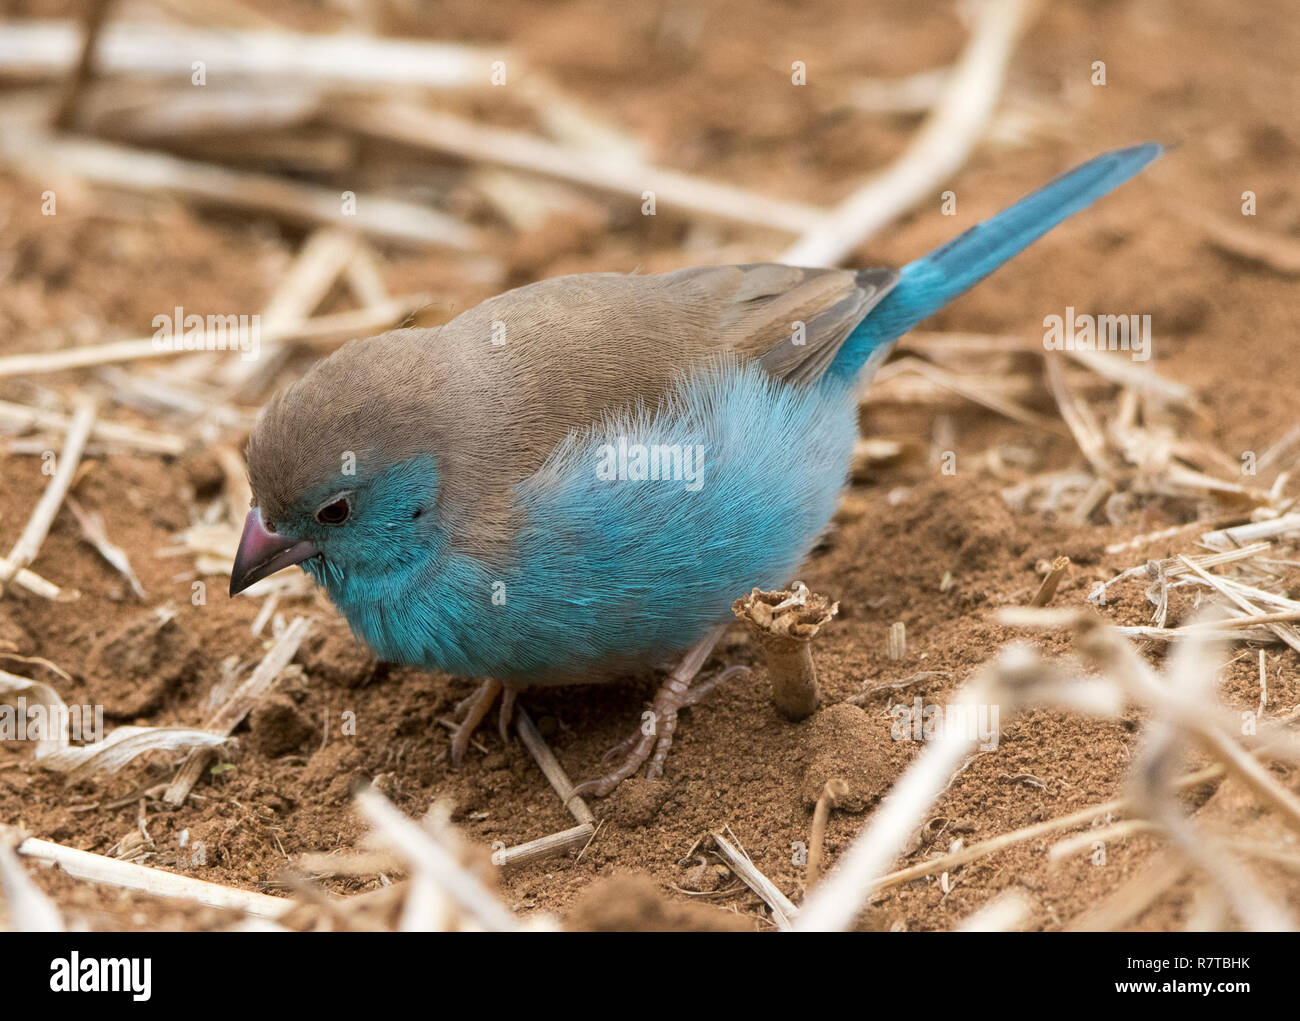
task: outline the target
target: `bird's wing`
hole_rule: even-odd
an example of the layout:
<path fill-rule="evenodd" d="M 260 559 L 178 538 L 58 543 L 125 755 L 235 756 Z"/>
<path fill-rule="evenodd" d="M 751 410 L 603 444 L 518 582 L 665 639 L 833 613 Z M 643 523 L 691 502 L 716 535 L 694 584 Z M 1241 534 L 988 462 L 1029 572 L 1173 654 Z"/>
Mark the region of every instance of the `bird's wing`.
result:
<path fill-rule="evenodd" d="M 822 374 L 851 332 L 898 281 L 897 270 L 878 267 L 854 272 L 830 269 L 808 269 L 768 263 L 717 267 L 690 268 L 652 278 L 682 306 L 700 308 L 714 320 L 704 336 L 698 338 L 702 347 L 731 350 L 754 357 L 771 375 L 792 381 L 811 382 Z"/>
<path fill-rule="evenodd" d="M 436 331 L 445 355 L 447 372 L 472 379 L 477 403 L 505 413 L 494 416 L 496 428 L 510 427 L 513 443 L 521 448 L 520 469 L 533 468 L 571 430 L 585 428 L 606 414 L 637 402 L 653 407 L 678 377 L 702 362 L 730 353 L 757 360 L 772 376 L 807 383 L 819 377 L 854 328 L 897 281 L 895 270 L 805 269 L 772 264 L 689 268 L 660 275 L 587 274 L 555 278 L 512 290 L 472 308 Z"/>

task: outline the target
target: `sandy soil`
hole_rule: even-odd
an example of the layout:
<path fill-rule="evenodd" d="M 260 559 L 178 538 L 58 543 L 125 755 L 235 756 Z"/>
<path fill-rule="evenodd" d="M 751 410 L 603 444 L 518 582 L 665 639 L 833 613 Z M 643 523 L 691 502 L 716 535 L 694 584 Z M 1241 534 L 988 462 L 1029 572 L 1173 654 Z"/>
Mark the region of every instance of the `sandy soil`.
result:
<path fill-rule="evenodd" d="M 868 687 L 928 672 L 896 699 L 942 702 L 1013 633 L 992 621 L 994 607 L 1025 603 L 1040 582 L 1039 561 L 1068 553 L 1075 565 L 1055 604 L 1081 606 L 1091 585 L 1147 558 L 1190 549 L 1190 537 L 1110 556 L 1106 544 L 1187 520 L 1189 508 L 1149 502 L 1124 523 L 1075 526 L 1007 506 L 984 452 L 1009 445 L 1027 452 L 1021 477 L 1078 462 L 1072 443 L 956 402 L 869 405 L 862 429 L 927 451 L 942 416 L 959 470 L 944 476 L 924 455 L 899 458 L 859 474 L 848 513 L 810 559 L 802 579 L 842 605 L 816 646 L 828 708 L 808 723 L 786 723 L 769 705 L 762 668 L 684 714 L 662 786 L 628 785 L 594 807 L 607 823 L 579 861 L 559 859 L 503 876 L 501 894 L 518 913 L 553 912 L 578 927 L 771 927 L 760 901 L 687 855 L 702 833 L 726 823 L 765 874 L 798 901 L 804 877 L 791 848 L 810 833 L 809 788 L 831 763 L 853 775 L 859 811 L 833 814 L 826 842 L 832 863 L 920 746 L 890 740 L 890 694 L 859 707 L 834 705 Z M 1297 184 L 1300 26 L 1287 3 L 1113 2 L 1051 5 L 1022 42 L 1009 82 L 1001 127 L 955 179 L 957 216 L 921 209 L 857 252 L 855 262 L 902 264 L 1097 151 L 1150 138 L 1181 144 L 1139 179 L 1045 239 L 928 325 L 932 329 L 1039 336 L 1043 316 L 1070 306 L 1152 314 L 1159 371 L 1195 388 L 1209 412 L 1184 428 L 1229 454 L 1264 449 L 1294 424 L 1300 360 L 1294 356 L 1295 280 L 1207 245 L 1187 222 L 1192 210 L 1235 216 L 1245 189 L 1258 194 L 1258 230 L 1300 235 Z M 436 29 L 442 38 L 508 43 L 652 148 L 661 163 L 784 197 L 830 204 L 903 149 L 918 120 L 856 113 L 840 99 L 854 78 L 899 76 L 950 62 L 965 36 L 946 4 L 722 3 L 703 4 L 439 4 Z M 314 603 L 315 631 L 272 706 L 256 715 L 182 809 L 148 802 L 149 864 L 251 889 L 282 891 L 282 869 L 302 852 L 352 849 L 365 833 L 349 802 L 356 785 L 372 779 L 410 815 L 445 797 L 474 842 L 518 844 L 573 824 L 527 753 L 486 729 L 462 772 L 449 767 L 447 731 L 437 723 L 472 687 L 468 681 L 373 663 L 325 601 Z M 149 597 L 137 601 L 61 513 L 36 566 L 49 579 L 83 594 L 64 605 L 21 595 L 0 600 L 0 648 L 48 658 L 73 676 L 59 687 L 67 702 L 104 703 L 111 723 L 197 723 L 225 656 L 257 659 L 265 644 L 248 633 L 257 602 L 228 599 L 216 578 L 205 606 L 190 605 L 189 562 L 157 556 L 221 480 L 211 457 L 200 449 L 180 460 L 116 455 L 93 459 L 75 493 L 130 555 Z M 300 237 L 277 226 L 82 189 L 61 195 L 58 216 L 42 217 L 38 185 L 0 176 L 0 354 L 81 344 L 95 322 L 131 336 L 161 309 L 259 309 Z M 1005 725 L 997 751 L 977 757 L 954 781 L 901 864 L 1108 800 L 1120 793 L 1141 720 L 1105 721 L 1035 710 Z M 946 889 L 933 877 L 884 892 L 860 921 L 865 928 L 946 929 L 1009 887 L 1029 894 L 1032 927 L 1060 929 L 1150 863 L 1159 843 L 1141 834 L 1112 844 L 1102 868 L 1083 854 L 1049 866 L 1044 837 L 955 870 Z M 29 748 L 0 745 L 0 821 L 75 847 L 103 853 L 137 828 L 137 793 L 171 776 L 165 755 L 136 762 L 117 775 L 71 784 L 32 765 Z M 752 257 L 781 247 L 630 210 L 596 224 L 556 224 L 518 239 L 499 232 L 513 283 L 566 272 L 672 268 L 733 241 Z M 628 733 L 657 682 L 649 673 L 605 687 L 528 692 L 524 702 L 572 777 L 592 776 L 604 751 Z M 47 872 L 40 880 L 92 927 L 215 927 L 230 917 L 97 889 Z M 391 291 L 429 288 L 460 309 L 486 296 L 451 255 L 386 253 L 382 267 Z M 0 453 L 0 535 L 13 542 L 45 481 L 38 457 Z M 1249 709 L 1258 701 L 1256 662 L 1247 656 L 1224 669 L 1222 698 Z M 1192 791 L 1189 806 L 1263 828 L 1226 785 Z M 1184 924 L 1192 899 L 1177 888 L 1131 923 L 1143 930 Z M 1300 701 L 1292 653 L 1275 653 L 1269 703 L 1283 711 Z M 1142 583 L 1116 586 L 1106 615 L 1123 624 L 1150 620 Z M 30 401 L 76 380 L 3 380 L 0 397 Z M 706 669 L 756 661 L 746 636 L 735 628 Z M 179 609 L 166 633 L 140 641 L 140 624 L 164 601 Z M 907 623 L 907 657 L 887 659 L 885 632 L 894 620 Z M 791 88 L 787 68 L 801 58 L 810 64 L 809 85 Z M 377 876 L 332 884 L 339 893 L 377 888 Z M 207 848 L 202 866 L 179 846 L 182 832 Z M 1092 61 L 1107 61 L 1108 85 L 1089 85 Z M 357 714 L 356 737 L 337 734 L 342 712 Z M 1025 403 L 1055 413 L 1042 388 Z M 393 15 L 393 31 L 430 31 Z M 302 24 L 323 27 L 302 3 Z"/>

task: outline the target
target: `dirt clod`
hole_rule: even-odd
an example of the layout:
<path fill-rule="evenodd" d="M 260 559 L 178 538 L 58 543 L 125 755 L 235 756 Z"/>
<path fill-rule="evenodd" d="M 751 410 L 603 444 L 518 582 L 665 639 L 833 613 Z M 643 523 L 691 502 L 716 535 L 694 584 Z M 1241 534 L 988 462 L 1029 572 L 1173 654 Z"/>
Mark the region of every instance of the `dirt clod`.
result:
<path fill-rule="evenodd" d="M 265 698 L 250 712 L 249 721 L 250 732 L 244 740 L 249 749 L 271 759 L 300 749 L 306 742 L 318 736 L 316 729 L 304 716 L 290 697 L 276 693 Z"/>
<path fill-rule="evenodd" d="M 840 703 L 819 711 L 808 723 L 806 745 L 809 757 L 801 787 L 802 798 L 807 807 L 813 808 L 829 780 L 838 779 L 845 781 L 848 790 L 837 800 L 836 808 L 855 813 L 863 811 L 877 800 L 894 776 L 887 749 L 880 742 L 890 742 L 888 727 L 855 705 Z"/>
<path fill-rule="evenodd" d="M 601 881 L 584 894 L 575 905 L 566 923 L 571 931 L 625 932 L 632 931 L 673 932 L 730 932 L 753 931 L 753 923 L 731 913 L 707 905 L 667 900 L 653 880 L 641 875 L 623 875 Z"/>

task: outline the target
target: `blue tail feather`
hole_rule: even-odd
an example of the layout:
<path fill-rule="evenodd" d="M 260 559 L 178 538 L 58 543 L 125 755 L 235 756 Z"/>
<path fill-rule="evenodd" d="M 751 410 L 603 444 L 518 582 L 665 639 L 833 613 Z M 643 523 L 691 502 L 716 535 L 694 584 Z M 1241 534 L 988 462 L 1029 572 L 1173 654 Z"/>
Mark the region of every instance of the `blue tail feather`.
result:
<path fill-rule="evenodd" d="M 896 286 L 849 336 L 829 368 L 827 375 L 842 378 L 855 376 L 872 354 L 882 355 L 887 347 L 917 324 L 983 279 L 1062 221 L 1075 214 L 1138 173 L 1164 150 L 1159 144 L 1149 143 L 1103 154 L 1066 173 L 1019 202 L 903 268 Z"/>

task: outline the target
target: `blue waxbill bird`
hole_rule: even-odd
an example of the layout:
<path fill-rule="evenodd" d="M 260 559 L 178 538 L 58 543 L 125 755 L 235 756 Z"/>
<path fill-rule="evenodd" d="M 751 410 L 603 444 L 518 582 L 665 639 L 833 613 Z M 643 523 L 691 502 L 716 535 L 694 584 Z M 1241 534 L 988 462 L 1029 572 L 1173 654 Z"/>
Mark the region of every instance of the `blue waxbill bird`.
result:
<path fill-rule="evenodd" d="M 452 750 L 458 763 L 474 730 L 503 689 L 503 732 L 517 688 L 600 681 L 633 669 L 679 660 L 653 703 L 655 725 L 625 741 L 623 766 L 581 789 L 604 795 L 648 760 L 647 777 L 660 776 L 679 710 L 698 696 L 690 684 L 730 618 L 732 600 L 754 587 L 779 588 L 789 581 L 829 521 L 845 482 L 857 431 L 855 388 L 898 338 L 1061 222 L 1135 175 L 1162 151 L 1155 143 L 1100 155 L 904 268 L 850 271 L 765 264 L 693 268 L 655 275 L 586 274 L 546 280 L 496 296 L 437 328 L 398 330 L 346 345 L 271 399 L 258 418 L 247 451 L 253 501 L 231 575 L 231 595 L 284 567 L 298 563 L 322 585 L 356 632 L 382 659 L 488 679 L 467 702 Z"/>

